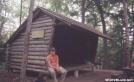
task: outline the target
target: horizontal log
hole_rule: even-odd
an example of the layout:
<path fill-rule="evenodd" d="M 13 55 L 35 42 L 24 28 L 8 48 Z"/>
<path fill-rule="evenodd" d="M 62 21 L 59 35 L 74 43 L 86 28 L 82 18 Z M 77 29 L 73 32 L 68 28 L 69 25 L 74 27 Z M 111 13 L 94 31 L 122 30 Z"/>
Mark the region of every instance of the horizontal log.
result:
<path fill-rule="evenodd" d="M 21 36 L 25 36 L 26 33 L 25 32 L 20 34 Z"/>
<path fill-rule="evenodd" d="M 33 60 L 44 60 L 45 62 L 46 58 L 45 56 L 28 56 L 28 59 Z"/>
<path fill-rule="evenodd" d="M 29 42 L 30 45 L 37 44 L 35 45 L 40 44 L 46 45 L 49 44 L 49 40 L 47 41 L 29 41 Z"/>
<path fill-rule="evenodd" d="M 50 22 L 48 23 L 53 22 L 52 19 L 47 19 L 40 21 L 36 21 L 32 23 L 32 25 L 37 24 L 46 23 Z"/>
<path fill-rule="evenodd" d="M 11 49 L 13 49 L 16 48 L 14 49 L 19 48 L 24 48 L 23 44 L 22 46 L 17 45 L 19 46 L 11 46 Z"/>
<path fill-rule="evenodd" d="M 40 52 L 40 51 L 42 52 L 45 51 L 43 52 L 48 51 L 48 48 L 29 48 L 29 52 Z"/>
<path fill-rule="evenodd" d="M 23 42 L 14 42 L 10 44 L 12 45 L 10 46 L 15 45 L 23 45 L 25 43 Z"/>
<path fill-rule="evenodd" d="M 34 22 L 39 21 L 45 20 L 48 19 L 52 19 L 52 17 L 41 17 L 39 18 L 34 20 Z"/>
<path fill-rule="evenodd" d="M 18 38 L 13 42 L 20 42 L 24 41 L 24 38 L 18 39 Z"/>
<path fill-rule="evenodd" d="M 42 69 L 37 69 L 31 68 L 27 68 L 27 70 L 37 72 L 45 73 L 46 74 L 50 74 L 48 70 L 44 69 L 46 70 Z"/>
<path fill-rule="evenodd" d="M 43 66 L 31 65 L 27 65 L 27 69 L 43 69 L 41 70 L 45 69 L 44 70 L 48 67 Z M 11 64 L 10 67 L 20 69 L 22 67 L 20 65 L 14 64 L 12 62 L 12 66 Z"/>
<path fill-rule="evenodd" d="M 30 55 L 37 56 L 35 55 L 40 56 L 47 56 L 48 55 L 48 51 L 45 52 L 45 51 L 41 52 L 28 52 L 28 55 Z M 11 52 L 11 55 L 22 55 L 24 53 L 22 52 Z"/>
<path fill-rule="evenodd" d="M 45 60 L 47 58 L 43 56 L 28 56 L 28 59 L 33 60 Z M 9 59 L 22 59 L 24 57 L 22 56 L 17 55 L 13 55 L 9 57 L 11 58 Z"/>
<path fill-rule="evenodd" d="M 45 40 L 49 40 L 51 38 L 51 34 L 53 33 L 45 33 L 43 38 L 38 38 L 40 39 L 34 38 L 33 39 L 31 34 L 30 37 L 31 42 L 33 40 L 39 40 L 37 41 L 42 40 L 44 41 L 45 38 Z"/>
<path fill-rule="evenodd" d="M 21 55 L 11 55 L 10 58 L 13 59 L 22 59 L 23 56 Z"/>
<path fill-rule="evenodd" d="M 16 63 L 12 62 L 11 61 L 10 66 L 21 66 L 22 63 Z"/>
<path fill-rule="evenodd" d="M 51 29 L 47 29 L 46 31 L 45 29 L 45 33 L 51 33 L 53 31 Z"/>
<path fill-rule="evenodd" d="M 30 37 L 30 41 L 37 41 L 35 40 L 40 41 L 38 40 L 42 41 L 41 40 L 43 41 L 46 40 L 50 40 L 52 38 L 49 36 L 44 36 L 44 38 L 34 38 Z"/>
<path fill-rule="evenodd" d="M 11 65 L 10 68 L 17 69 L 21 69 L 21 66 L 15 66 Z"/>
<path fill-rule="evenodd" d="M 48 45 L 29 45 L 29 48 L 48 48 L 50 46 Z"/>
<path fill-rule="evenodd" d="M 26 37 L 24 36 L 20 36 L 16 39 L 24 39 Z"/>
<path fill-rule="evenodd" d="M 44 65 L 44 67 L 46 62 L 45 61 L 35 60 L 28 60 L 28 64 L 37 65 Z"/>
<path fill-rule="evenodd" d="M 11 52 L 11 55 L 22 55 L 24 53 L 22 52 Z"/>
<path fill-rule="evenodd" d="M 24 48 L 13 48 L 12 47 L 11 52 L 23 52 Z"/>
<path fill-rule="evenodd" d="M 50 74 L 48 70 L 44 69 L 37 69 L 31 68 L 27 68 L 28 71 L 41 72 L 46 74 Z M 9 66 L 14 69 L 19 69 L 20 71 L 21 67 L 19 66 Z"/>
<path fill-rule="evenodd" d="M 48 25 L 50 26 L 45 26 L 33 28 L 30 30 L 32 31 L 45 30 L 53 28 L 52 27 L 52 25 Z"/>
<path fill-rule="evenodd" d="M 53 22 L 51 22 L 47 23 L 37 24 L 35 26 L 33 23 L 31 27 L 34 28 L 42 27 L 51 26 L 53 25 Z"/>
<path fill-rule="evenodd" d="M 48 69 L 46 68 L 48 67 L 44 66 L 32 65 L 27 65 L 27 68 L 40 69 Z"/>
<path fill-rule="evenodd" d="M 50 37 L 52 33 L 45 33 L 45 37 Z"/>
<path fill-rule="evenodd" d="M 39 56 L 39 55 L 43 56 L 47 56 L 48 54 L 48 52 L 28 52 L 28 55 L 35 56 Z"/>
<path fill-rule="evenodd" d="M 49 16 L 45 14 L 38 17 L 40 18 L 51 17 Z"/>
<path fill-rule="evenodd" d="M 22 62 L 22 59 L 10 59 L 10 62 L 14 62 L 19 63 L 17 62 Z"/>
<path fill-rule="evenodd" d="M 39 65 L 45 65 L 45 61 L 35 60 L 28 60 L 27 64 L 28 62 L 28 64 Z M 10 59 L 10 62 L 14 62 L 19 63 L 20 62 L 21 64 L 22 60 L 23 59 Z"/>

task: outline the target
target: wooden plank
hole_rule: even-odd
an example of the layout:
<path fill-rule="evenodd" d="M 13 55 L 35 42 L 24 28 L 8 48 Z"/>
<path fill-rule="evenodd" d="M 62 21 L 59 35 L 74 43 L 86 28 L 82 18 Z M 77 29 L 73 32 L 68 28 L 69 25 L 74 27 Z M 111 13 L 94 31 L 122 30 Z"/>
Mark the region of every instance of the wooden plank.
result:
<path fill-rule="evenodd" d="M 40 72 L 47 74 L 49 74 L 49 71 L 42 69 L 29 68 L 25 68 L 29 71 Z M 16 69 L 21 69 L 20 66 L 11 66 L 11 68 Z"/>
<path fill-rule="evenodd" d="M 44 23 L 52 22 L 52 19 L 45 19 L 47 20 L 37 21 L 32 23 L 32 25 Z"/>
<path fill-rule="evenodd" d="M 33 65 L 29 65 L 28 63 L 27 68 L 40 69 L 47 69 L 47 68 L 44 64 L 44 66 Z"/>
<path fill-rule="evenodd" d="M 43 41 L 46 40 L 50 40 L 50 36 L 44 36 L 44 38 L 34 38 L 30 37 L 30 41 L 37 41 L 35 40 L 40 41 L 38 40 L 42 41 L 41 40 Z"/>
<path fill-rule="evenodd" d="M 40 24 L 32 25 L 32 28 L 44 27 L 48 26 L 52 26 L 53 22 L 48 22 L 50 23 L 46 23 Z"/>
<path fill-rule="evenodd" d="M 17 48 L 24 48 L 24 46 L 18 46 L 20 45 L 16 46 L 11 46 L 12 49 Z"/>
<path fill-rule="evenodd" d="M 46 36 L 45 35 L 44 40 L 50 40 L 52 38 L 50 36 Z"/>
<path fill-rule="evenodd" d="M 44 30 L 51 29 L 52 28 L 51 24 L 50 26 L 46 26 L 33 28 L 30 30 L 33 31 Z M 32 32 L 31 31 L 31 33 L 32 33 Z"/>
<path fill-rule="evenodd" d="M 13 49 L 12 47 L 11 52 L 23 52 L 24 48 L 17 48 Z"/>
<path fill-rule="evenodd" d="M 72 71 L 77 70 L 88 67 L 94 67 L 94 65 L 92 64 L 84 64 L 82 65 L 83 64 L 79 65 L 66 66 L 65 67 L 67 71 Z"/>
<path fill-rule="evenodd" d="M 45 20 L 48 19 L 52 19 L 52 17 L 41 17 L 39 18 L 34 20 L 34 22 L 39 21 Z"/>
<path fill-rule="evenodd" d="M 28 60 L 28 62 L 26 63 L 33 65 L 45 65 L 45 61 L 35 60 Z M 14 63 L 12 62 L 17 63 L 21 63 L 22 61 L 22 59 L 10 59 L 10 62 Z"/>
<path fill-rule="evenodd" d="M 28 59 L 33 60 L 44 60 L 45 62 L 46 58 L 45 56 L 28 56 Z"/>
<path fill-rule="evenodd" d="M 24 41 L 24 38 L 18 39 L 18 38 L 13 42 L 20 42 Z"/>
<path fill-rule="evenodd" d="M 22 55 L 24 53 L 22 52 L 11 52 L 11 55 Z"/>
<path fill-rule="evenodd" d="M 41 45 L 41 44 L 45 45 L 49 44 L 49 40 L 47 41 L 29 41 L 29 45 L 36 45 L 34 44 L 38 45 L 37 44 Z"/>
<path fill-rule="evenodd" d="M 48 45 L 29 45 L 29 48 L 48 48 Z"/>
<path fill-rule="evenodd" d="M 10 59 L 10 62 L 14 62 L 19 63 L 17 62 L 22 62 L 22 59 Z"/>
<path fill-rule="evenodd" d="M 48 52 L 29 52 L 28 54 L 32 56 L 32 55 L 35 56 L 39 56 L 39 55 L 43 56 L 47 56 L 48 54 Z"/>
<path fill-rule="evenodd" d="M 53 31 L 51 29 L 47 29 L 46 31 L 45 29 L 45 33 L 51 33 Z"/>
<path fill-rule="evenodd" d="M 18 45 L 24 45 L 24 42 L 15 42 L 11 43 L 11 46 Z"/>
<path fill-rule="evenodd" d="M 19 66 L 15 66 L 11 65 L 10 67 L 14 69 L 21 69 L 21 67 Z"/>
<path fill-rule="evenodd" d="M 11 55 L 10 58 L 13 59 L 22 59 L 23 56 L 21 55 Z"/>
<path fill-rule="evenodd" d="M 21 33 L 20 36 L 25 36 L 25 32 L 23 33 Z"/>
<path fill-rule="evenodd" d="M 45 62 L 46 57 L 44 56 L 28 56 L 28 59 L 33 60 L 44 60 Z M 10 58 L 13 59 L 22 59 L 23 56 L 21 55 L 11 55 Z"/>
<path fill-rule="evenodd" d="M 26 37 L 24 36 L 20 36 L 16 39 L 24 39 Z"/>
<path fill-rule="evenodd" d="M 29 48 L 29 52 L 42 52 L 45 51 L 43 52 L 48 51 L 48 48 Z"/>
<path fill-rule="evenodd" d="M 35 65 L 44 65 L 44 67 L 46 62 L 45 61 L 35 60 L 28 60 L 28 64 Z"/>
<path fill-rule="evenodd" d="M 47 33 L 46 32 L 45 37 L 49 37 L 53 34 L 51 33 Z"/>
<path fill-rule="evenodd" d="M 11 62 L 10 65 L 12 66 L 16 65 L 14 66 L 21 66 L 21 63 L 17 63 Z"/>
<path fill-rule="evenodd" d="M 40 16 L 37 18 L 41 18 L 50 17 L 48 15 L 44 14 Z"/>
<path fill-rule="evenodd" d="M 48 70 L 40 69 L 28 68 L 27 69 L 27 70 L 36 72 L 40 73 L 39 72 L 41 73 L 50 74 Z"/>

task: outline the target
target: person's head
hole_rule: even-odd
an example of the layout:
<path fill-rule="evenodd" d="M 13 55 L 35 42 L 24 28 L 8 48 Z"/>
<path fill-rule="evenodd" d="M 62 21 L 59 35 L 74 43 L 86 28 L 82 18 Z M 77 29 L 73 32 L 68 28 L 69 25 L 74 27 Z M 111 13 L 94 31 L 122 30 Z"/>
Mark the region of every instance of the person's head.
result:
<path fill-rule="evenodd" d="M 50 50 L 50 54 L 55 55 L 56 51 L 56 50 L 53 46 Z"/>

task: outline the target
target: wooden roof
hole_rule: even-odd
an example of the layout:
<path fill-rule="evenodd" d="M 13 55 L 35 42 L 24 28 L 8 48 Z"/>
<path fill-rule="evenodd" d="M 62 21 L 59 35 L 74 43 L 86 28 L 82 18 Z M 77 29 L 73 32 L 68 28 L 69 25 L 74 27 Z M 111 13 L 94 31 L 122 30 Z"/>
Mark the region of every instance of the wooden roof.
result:
<path fill-rule="evenodd" d="M 92 34 L 99 36 L 97 37 L 101 37 L 111 40 L 113 39 L 111 38 L 110 37 L 106 35 L 101 32 L 100 32 L 91 26 L 89 26 L 85 24 L 81 23 L 70 18 L 64 16 L 52 11 L 46 9 L 42 7 L 37 6 L 39 7 L 35 8 L 35 10 L 33 10 L 33 19 L 40 13 L 44 13 L 50 16 L 55 18 L 56 19 L 69 25 L 73 27 L 75 26 L 80 29 L 87 31 L 91 32 L 89 33 L 94 33 Z M 19 26 L 19 27 L 14 33 L 11 37 L 12 38 L 8 38 L 10 39 L 5 43 L 4 48 L 7 43 L 12 41 L 22 30 L 26 28 L 26 25 L 27 19 L 22 23 L 23 24 Z"/>

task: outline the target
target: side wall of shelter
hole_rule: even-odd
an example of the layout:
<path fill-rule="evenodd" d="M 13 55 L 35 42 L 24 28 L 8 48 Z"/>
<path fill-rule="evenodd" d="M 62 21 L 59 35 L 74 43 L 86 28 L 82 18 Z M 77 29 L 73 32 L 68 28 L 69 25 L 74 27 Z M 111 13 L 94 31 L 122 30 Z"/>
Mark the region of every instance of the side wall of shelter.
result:
<path fill-rule="evenodd" d="M 29 36 L 30 36 L 29 43 L 28 57 L 27 70 L 39 72 L 40 71 L 45 71 L 43 70 L 47 67 L 45 67 L 45 61 L 46 57 L 48 54 L 49 49 L 51 42 L 53 31 L 53 18 L 47 15 L 43 15 L 45 14 L 41 15 L 38 15 L 38 17 L 36 17 L 32 23 L 32 25 L 31 32 Z M 8 56 L 7 54 L 7 64 L 8 68 L 19 69 L 21 68 L 21 64 L 23 55 L 24 45 L 25 34 L 26 30 L 22 30 L 24 31 L 21 31 L 17 38 L 9 44 L 9 49 L 7 48 L 9 50 L 11 50 L 7 52 Z M 40 30 L 44 30 L 44 37 L 40 38 L 32 38 L 32 32 L 34 31 L 38 31 Z M 26 25 L 25 26 L 26 28 Z"/>

